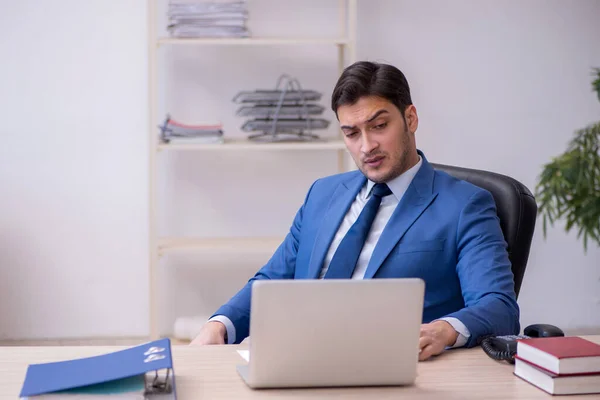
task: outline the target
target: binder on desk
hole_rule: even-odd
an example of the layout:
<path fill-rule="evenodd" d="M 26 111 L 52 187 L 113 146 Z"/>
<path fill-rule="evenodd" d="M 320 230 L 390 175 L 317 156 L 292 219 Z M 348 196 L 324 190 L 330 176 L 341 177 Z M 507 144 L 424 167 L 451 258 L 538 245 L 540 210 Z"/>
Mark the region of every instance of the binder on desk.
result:
<path fill-rule="evenodd" d="M 19 398 L 32 400 L 51 399 L 98 399 L 102 398 L 121 399 L 147 399 L 160 398 L 166 400 L 176 400 L 175 377 L 172 360 L 170 340 L 168 338 L 147 343 L 127 349 L 91 357 L 55 362 L 29 365 Z"/>

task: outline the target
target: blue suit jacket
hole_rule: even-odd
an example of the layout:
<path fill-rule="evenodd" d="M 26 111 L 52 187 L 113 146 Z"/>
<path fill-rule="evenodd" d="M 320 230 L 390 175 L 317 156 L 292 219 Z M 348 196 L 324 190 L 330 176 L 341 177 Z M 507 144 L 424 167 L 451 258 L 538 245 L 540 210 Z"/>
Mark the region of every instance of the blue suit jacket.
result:
<path fill-rule="evenodd" d="M 423 163 L 380 236 L 367 267 L 364 279 L 418 277 L 426 282 L 423 323 L 443 317 L 457 317 L 471 332 L 466 347 L 476 346 L 480 337 L 490 334 L 517 334 L 520 330 L 513 275 L 493 198 L 489 192 L 464 181 L 458 180 L 445 173 L 433 169 L 421 152 Z M 357 194 L 366 182 L 365 176 L 358 170 L 319 179 L 313 183 L 285 239 L 271 258 L 244 287 L 213 315 L 226 315 L 235 326 L 237 344 L 249 335 L 251 287 L 253 281 L 259 279 L 317 279 L 326 253 L 339 226 Z"/>

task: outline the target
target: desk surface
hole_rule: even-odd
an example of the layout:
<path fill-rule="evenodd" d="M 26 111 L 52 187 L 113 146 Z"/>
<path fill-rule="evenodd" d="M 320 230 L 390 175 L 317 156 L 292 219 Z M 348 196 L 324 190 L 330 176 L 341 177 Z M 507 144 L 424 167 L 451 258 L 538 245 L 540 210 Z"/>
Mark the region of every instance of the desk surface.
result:
<path fill-rule="evenodd" d="M 399 399 L 490 399 L 551 399 L 548 394 L 513 375 L 513 365 L 495 361 L 487 357 L 480 348 L 451 350 L 434 359 L 418 363 L 418 375 L 415 385 L 406 387 L 314 389 L 252 390 L 246 387 L 236 372 L 236 365 L 246 363 L 235 350 L 248 348 L 244 345 L 197 347 L 174 345 L 173 349 L 178 399 L 219 399 L 290 398 L 297 399 L 334 398 L 353 399 L 358 398 Z M 17 399 L 28 364 L 95 355 L 122 348 L 120 347 L 0 347 L 0 399 Z M 584 337 L 600 344 L 600 335 Z M 592 399 L 588 396 L 568 396 L 569 399 Z"/>

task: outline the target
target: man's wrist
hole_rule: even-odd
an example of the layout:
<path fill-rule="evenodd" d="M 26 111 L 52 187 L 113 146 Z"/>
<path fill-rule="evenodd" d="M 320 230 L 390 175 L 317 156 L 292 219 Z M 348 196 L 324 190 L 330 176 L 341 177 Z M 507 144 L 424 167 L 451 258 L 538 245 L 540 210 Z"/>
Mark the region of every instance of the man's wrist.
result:
<path fill-rule="evenodd" d="M 451 347 L 455 344 L 458 338 L 459 334 L 449 322 L 443 320 L 439 320 L 435 323 L 440 323 L 443 328 L 442 328 L 444 333 L 443 334 L 446 339 L 445 340 L 446 346 Z"/>
<path fill-rule="evenodd" d="M 228 317 L 224 315 L 215 315 L 209 319 L 209 322 L 216 321 L 222 323 L 225 327 L 224 340 L 226 344 L 234 344 L 236 341 L 236 330 L 234 325 Z"/>
<path fill-rule="evenodd" d="M 225 342 L 227 343 L 227 329 L 224 323 L 223 323 L 219 321 L 210 321 L 206 324 L 213 325 L 217 330 L 221 337 L 223 337 Z"/>

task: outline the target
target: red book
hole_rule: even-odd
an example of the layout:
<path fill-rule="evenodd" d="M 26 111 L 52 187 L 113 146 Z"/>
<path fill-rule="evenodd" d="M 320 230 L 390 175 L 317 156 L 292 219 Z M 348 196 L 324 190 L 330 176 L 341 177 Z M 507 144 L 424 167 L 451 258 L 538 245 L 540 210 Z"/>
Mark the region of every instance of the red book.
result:
<path fill-rule="evenodd" d="M 600 372 L 600 345 L 582 338 L 573 336 L 574 337 L 550 337 L 523 339 L 517 341 L 517 356 L 521 359 L 527 361 L 555 374 L 561 375 L 566 374 L 591 373 Z"/>
<path fill-rule="evenodd" d="M 560 375 L 555 374 L 521 359 L 517 356 L 515 359 L 515 365 L 514 374 L 522 379 L 543 390 L 551 394 L 557 395 L 576 394 L 585 394 L 600 393 L 600 373 L 590 374 Z"/>

